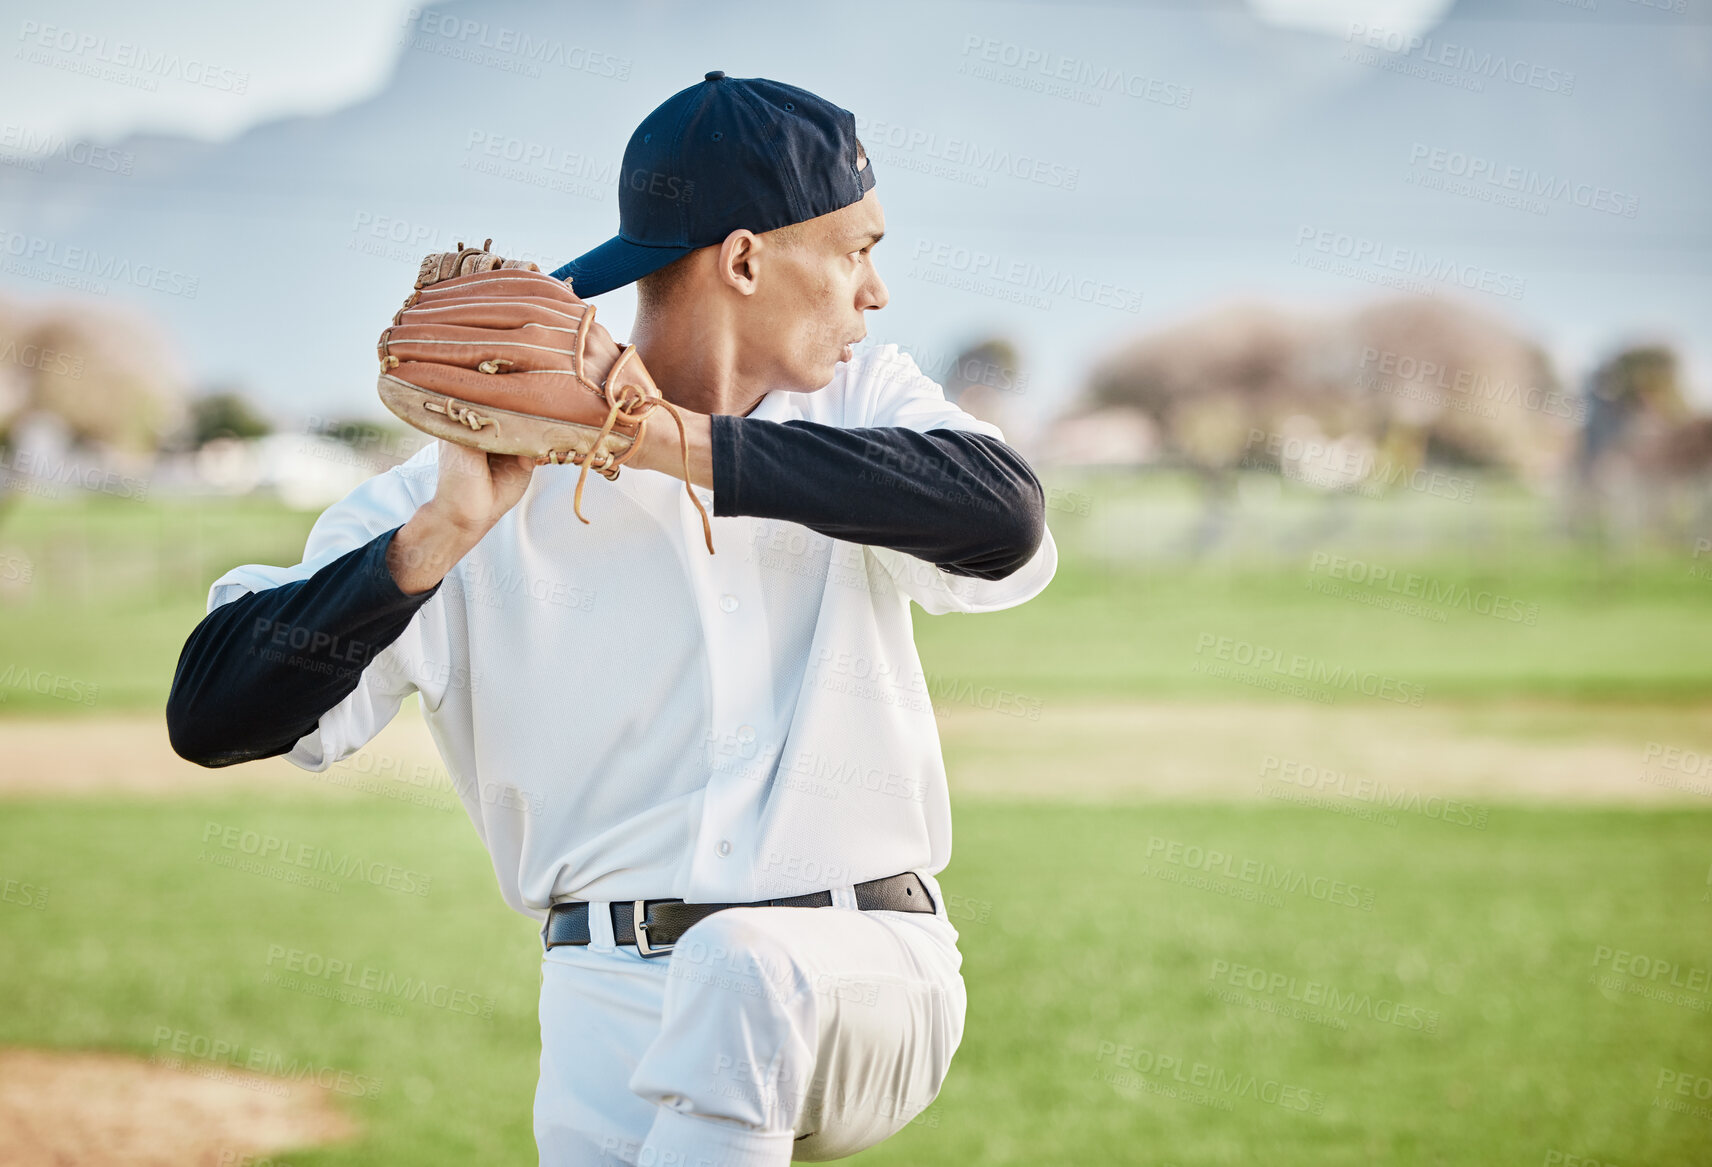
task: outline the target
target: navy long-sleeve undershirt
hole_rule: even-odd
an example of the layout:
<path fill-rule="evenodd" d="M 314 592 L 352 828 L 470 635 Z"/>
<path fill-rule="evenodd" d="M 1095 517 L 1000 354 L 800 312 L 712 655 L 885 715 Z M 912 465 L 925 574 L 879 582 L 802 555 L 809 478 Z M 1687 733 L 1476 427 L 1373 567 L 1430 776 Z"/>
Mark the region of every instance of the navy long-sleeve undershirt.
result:
<path fill-rule="evenodd" d="M 1025 564 L 1040 546 L 1044 530 L 1044 497 L 1039 483 L 1023 459 L 1005 443 L 985 435 L 952 430 L 922 432 L 896 427 L 847 429 L 804 421 L 766 422 L 733 415 L 712 417 L 715 514 L 748 516 L 796 522 L 833 538 L 894 549 L 931 562 L 953 574 L 1000 580 Z"/>
<path fill-rule="evenodd" d="M 193 630 L 181 653 L 165 712 L 170 740 L 179 756 L 212 768 L 283 754 L 318 724 L 320 717 L 355 690 L 368 660 L 400 637 L 414 615 L 439 589 L 440 583 L 417 595 L 404 595 L 385 562 L 396 527 L 320 568 L 310 577 L 241 596 L 212 610 Z"/>

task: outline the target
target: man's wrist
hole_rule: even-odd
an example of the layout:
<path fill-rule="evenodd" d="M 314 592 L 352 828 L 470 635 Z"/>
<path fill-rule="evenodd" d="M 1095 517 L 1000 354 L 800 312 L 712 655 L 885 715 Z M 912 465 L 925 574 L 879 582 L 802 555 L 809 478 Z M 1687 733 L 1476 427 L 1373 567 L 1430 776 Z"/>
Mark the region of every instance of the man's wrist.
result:
<path fill-rule="evenodd" d="M 681 441 L 679 428 L 671 412 L 657 405 L 649 414 L 643 428 L 640 447 L 627 463 L 633 467 L 658 471 L 706 488 L 712 489 L 711 420 L 709 415 L 678 407 L 683 423 L 683 436 Z M 688 467 L 686 480 L 686 447 Z"/>
<path fill-rule="evenodd" d="M 439 508 L 431 501 L 419 509 L 397 532 L 387 549 L 387 565 L 399 590 L 406 595 L 415 595 L 432 589 L 481 539 L 492 525 L 473 524 Z"/>

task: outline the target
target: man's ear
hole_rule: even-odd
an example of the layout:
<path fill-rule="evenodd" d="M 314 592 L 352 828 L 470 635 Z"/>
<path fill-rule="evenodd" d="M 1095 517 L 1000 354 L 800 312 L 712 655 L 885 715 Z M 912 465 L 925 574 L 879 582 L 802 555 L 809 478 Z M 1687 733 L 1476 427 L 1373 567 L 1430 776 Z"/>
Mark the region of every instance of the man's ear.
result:
<path fill-rule="evenodd" d="M 719 278 L 744 295 L 752 295 L 755 291 L 755 280 L 754 261 L 757 250 L 758 238 L 750 231 L 740 228 L 732 232 L 721 245 L 717 261 Z"/>

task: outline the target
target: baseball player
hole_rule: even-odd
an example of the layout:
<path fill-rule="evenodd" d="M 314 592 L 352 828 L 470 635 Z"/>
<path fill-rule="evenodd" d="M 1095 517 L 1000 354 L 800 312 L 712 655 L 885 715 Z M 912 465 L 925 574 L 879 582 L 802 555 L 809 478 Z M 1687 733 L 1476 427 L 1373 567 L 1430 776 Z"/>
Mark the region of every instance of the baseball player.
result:
<path fill-rule="evenodd" d="M 636 426 L 622 466 L 580 495 L 579 467 L 480 447 L 500 429 L 480 405 L 447 397 L 425 403 L 477 437 L 439 441 L 357 487 L 318 518 L 297 566 L 240 566 L 212 584 L 207 615 L 183 647 L 166 713 L 174 749 L 206 767 L 276 755 L 318 772 L 369 743 L 413 691 L 510 906 L 542 923 L 541 1056 L 533 1124 L 543 1164 L 752 1167 L 841 1157 L 879 1143 L 935 1098 L 963 1034 L 966 1000 L 956 936 L 936 876 L 950 860 L 950 806 L 930 695 L 912 637 L 911 600 L 931 614 L 1001 610 L 1039 594 L 1057 567 L 1038 480 L 997 429 L 956 408 L 896 345 L 853 352 L 888 295 L 872 257 L 887 225 L 852 114 L 796 86 L 713 73 L 664 102 L 639 125 L 623 156 L 619 235 L 546 277 L 572 300 L 639 283 L 632 354 L 589 320 L 576 333 L 594 365 L 644 364 L 678 424 Z M 489 355 L 469 384 L 504 388 L 507 363 Z M 642 409 L 617 397 L 605 425 Z"/>

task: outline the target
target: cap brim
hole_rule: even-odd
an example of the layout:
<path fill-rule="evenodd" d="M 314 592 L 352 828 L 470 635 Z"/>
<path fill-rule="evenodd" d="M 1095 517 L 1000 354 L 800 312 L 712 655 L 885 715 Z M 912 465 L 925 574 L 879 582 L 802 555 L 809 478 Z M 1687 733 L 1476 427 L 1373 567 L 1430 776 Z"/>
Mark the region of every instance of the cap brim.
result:
<path fill-rule="evenodd" d="M 633 243 L 618 235 L 566 264 L 551 273 L 554 278 L 571 280 L 573 292 L 580 297 L 591 298 L 630 283 L 661 268 L 696 249 L 692 247 L 669 247 L 649 246 Z"/>

